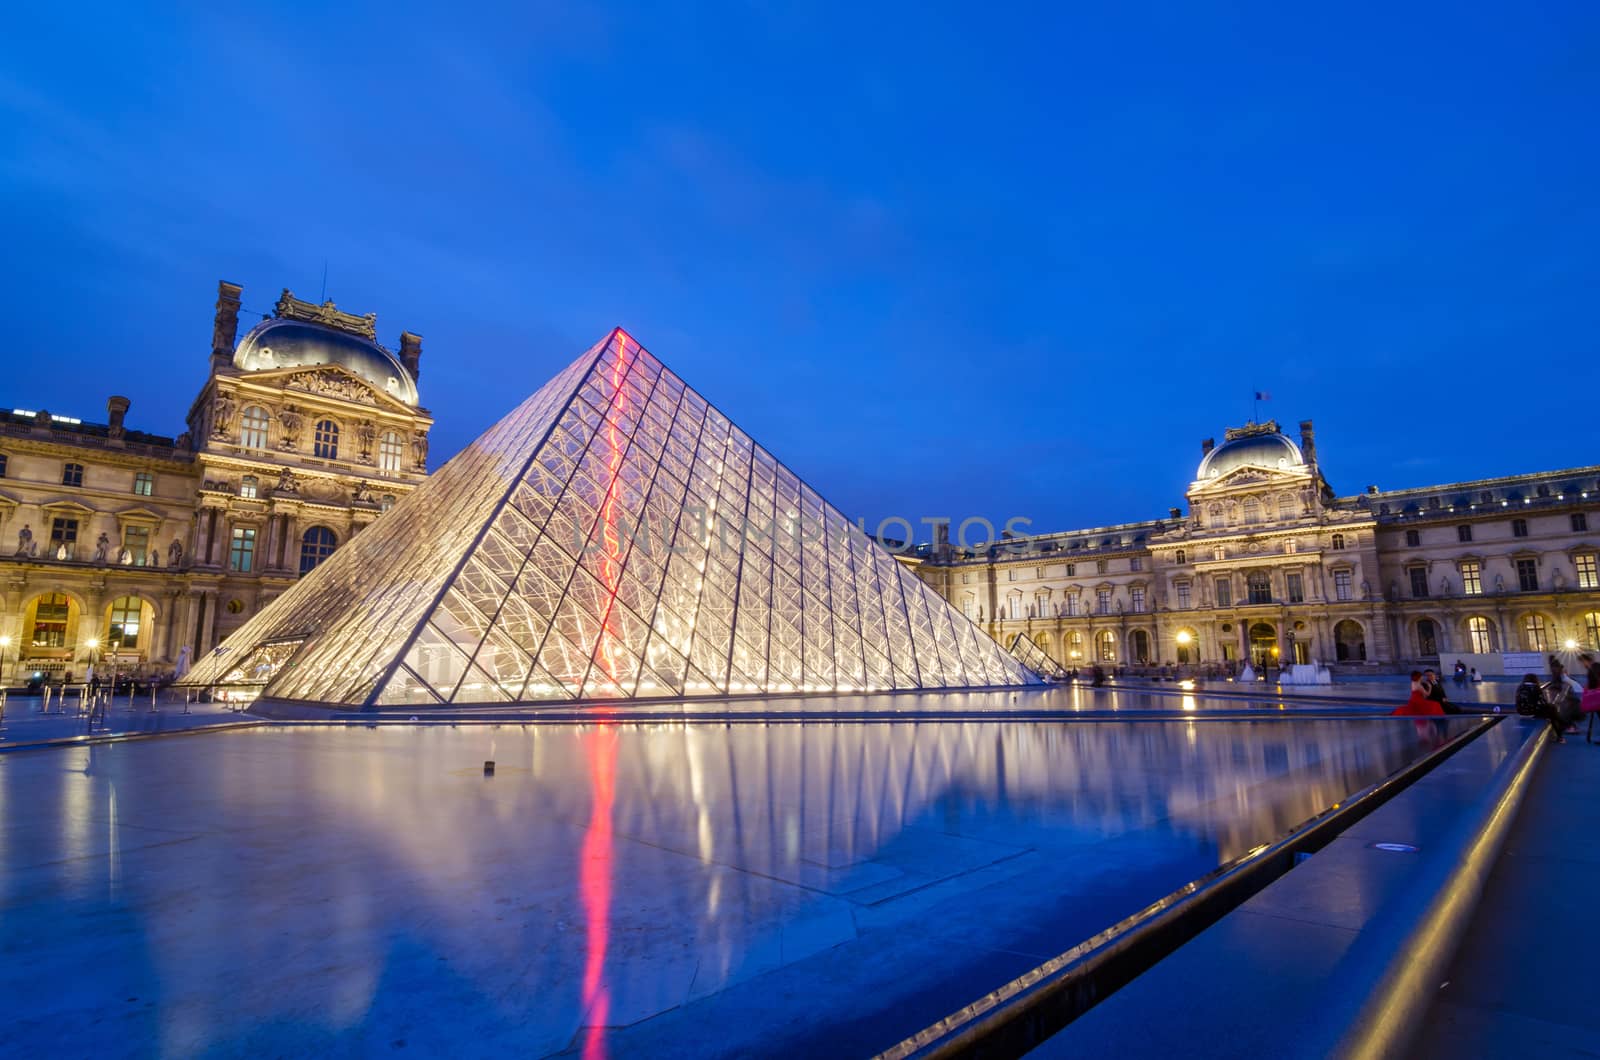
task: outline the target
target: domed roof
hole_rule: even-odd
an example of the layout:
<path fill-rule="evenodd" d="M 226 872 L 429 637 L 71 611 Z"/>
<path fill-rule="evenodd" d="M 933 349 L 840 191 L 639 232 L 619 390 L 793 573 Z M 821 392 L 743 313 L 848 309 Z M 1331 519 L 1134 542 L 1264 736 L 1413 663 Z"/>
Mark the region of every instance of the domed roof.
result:
<path fill-rule="evenodd" d="M 235 348 L 234 365 L 243 371 L 259 371 L 297 367 L 340 366 L 373 385 L 377 390 L 409 405 L 418 405 L 416 382 L 395 357 L 376 342 L 355 334 L 302 320 L 276 317 L 262 321 L 248 332 Z"/>
<path fill-rule="evenodd" d="M 1270 469 L 1285 469 L 1303 466 L 1305 462 L 1298 446 L 1284 435 L 1274 430 L 1267 430 L 1231 438 L 1207 454 L 1199 466 L 1196 479 L 1216 479 L 1245 466 Z"/>

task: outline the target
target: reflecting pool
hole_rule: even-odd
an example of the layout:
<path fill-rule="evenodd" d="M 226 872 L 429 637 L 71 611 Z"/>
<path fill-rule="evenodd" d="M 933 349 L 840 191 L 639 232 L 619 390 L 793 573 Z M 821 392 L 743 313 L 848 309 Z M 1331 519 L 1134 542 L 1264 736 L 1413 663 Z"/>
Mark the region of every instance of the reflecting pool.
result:
<path fill-rule="evenodd" d="M 1405 718 L 1190 722 L 869 722 L 256 729 L 0 756 L 0 993 L 9 1000 L 0 1053 L 42 1055 L 340 1054 L 381 1052 L 630 1055 L 871 1054 L 1426 753 L 1436 741 Z"/>

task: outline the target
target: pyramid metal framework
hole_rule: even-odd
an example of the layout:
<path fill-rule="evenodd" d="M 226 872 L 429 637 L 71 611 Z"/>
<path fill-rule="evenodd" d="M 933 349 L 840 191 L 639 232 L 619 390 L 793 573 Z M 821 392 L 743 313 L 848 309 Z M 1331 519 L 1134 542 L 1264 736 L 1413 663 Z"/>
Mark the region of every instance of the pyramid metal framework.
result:
<path fill-rule="evenodd" d="M 182 683 L 221 686 L 281 699 L 376 707 L 969 687 L 1035 683 L 1033 674 L 619 329 L 593 347 L 201 661 Z"/>

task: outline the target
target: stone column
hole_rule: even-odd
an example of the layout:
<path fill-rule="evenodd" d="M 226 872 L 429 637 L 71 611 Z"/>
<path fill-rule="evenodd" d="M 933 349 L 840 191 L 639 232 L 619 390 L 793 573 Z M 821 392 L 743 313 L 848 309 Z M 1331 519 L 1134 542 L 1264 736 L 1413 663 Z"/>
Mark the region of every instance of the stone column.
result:
<path fill-rule="evenodd" d="M 183 613 L 178 644 L 178 649 L 187 644 L 191 649 L 191 664 L 195 661 L 193 655 L 197 637 L 197 628 L 200 594 L 194 591 L 189 591 L 180 597 L 183 602 Z M 176 660 L 177 653 L 175 650 L 172 657 Z M 177 598 L 174 602 L 175 611 L 177 606 Z"/>
<path fill-rule="evenodd" d="M 210 651 L 215 645 L 213 640 L 215 621 L 219 594 L 217 589 L 208 589 L 203 591 L 205 605 L 200 638 L 198 655 Z"/>

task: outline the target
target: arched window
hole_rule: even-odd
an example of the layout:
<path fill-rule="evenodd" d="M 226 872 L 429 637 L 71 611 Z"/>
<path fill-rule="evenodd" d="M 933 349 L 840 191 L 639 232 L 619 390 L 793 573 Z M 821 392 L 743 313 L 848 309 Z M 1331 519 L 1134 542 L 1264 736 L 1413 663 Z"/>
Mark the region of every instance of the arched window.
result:
<path fill-rule="evenodd" d="M 320 458 L 337 459 L 338 453 L 339 426 L 331 420 L 321 420 L 316 424 L 313 443 L 313 455 Z"/>
<path fill-rule="evenodd" d="M 1472 652 L 1476 654 L 1486 654 L 1494 651 L 1494 630 L 1491 622 L 1486 616 L 1469 616 L 1467 623 L 1469 637 Z"/>
<path fill-rule="evenodd" d="M 266 449 L 268 442 L 269 417 L 265 409 L 259 406 L 252 405 L 243 410 L 241 419 L 240 442 L 243 447 L 251 449 Z"/>
<path fill-rule="evenodd" d="M 1068 657 L 1071 660 L 1076 660 L 1082 658 L 1083 640 L 1082 632 L 1072 631 L 1067 635 Z"/>
<path fill-rule="evenodd" d="M 1134 630 L 1131 635 L 1131 651 L 1134 661 L 1142 665 L 1150 664 L 1149 635 L 1146 630 Z"/>
<path fill-rule="evenodd" d="M 334 552 L 337 544 L 334 532 L 327 527 L 318 525 L 308 528 L 303 535 L 299 571 L 302 576 L 308 573 Z"/>
<path fill-rule="evenodd" d="M 1246 524 L 1255 524 L 1261 522 L 1261 508 L 1259 503 L 1255 498 L 1251 497 L 1246 499 L 1243 504 L 1243 519 Z"/>
<path fill-rule="evenodd" d="M 1097 634 L 1095 639 L 1097 656 L 1098 661 L 1105 662 L 1116 662 L 1116 641 L 1115 634 L 1108 629 Z"/>
<path fill-rule="evenodd" d="M 1547 636 L 1547 628 L 1544 618 L 1537 614 L 1529 614 L 1524 621 L 1524 637 L 1526 651 L 1542 653 L 1548 651 Z"/>
<path fill-rule="evenodd" d="M 134 649 L 138 647 L 143 603 L 140 598 L 132 596 L 123 596 L 112 602 L 110 613 L 110 622 L 107 635 L 108 647 L 118 645 L 123 649 Z"/>
<path fill-rule="evenodd" d="M 1433 657 L 1439 655 L 1437 644 L 1437 627 L 1431 619 L 1421 619 L 1416 624 L 1417 643 L 1419 657 Z"/>
<path fill-rule="evenodd" d="M 380 441 L 379 450 L 379 469 L 384 472 L 397 473 L 402 470 L 402 465 L 404 446 L 403 441 L 398 433 L 391 431 L 384 433 Z"/>
<path fill-rule="evenodd" d="M 254 499 L 258 497 L 259 484 L 258 477 L 251 475 L 241 477 L 239 496 L 243 499 Z"/>
<path fill-rule="evenodd" d="M 69 598 L 59 593 L 48 593 L 40 596 L 35 605 L 33 629 L 31 639 L 32 646 L 38 648 L 61 648 L 66 646 L 66 633 L 71 610 Z"/>
<path fill-rule="evenodd" d="M 1364 631 L 1360 624 L 1351 620 L 1344 620 L 1337 623 L 1334 628 L 1335 652 L 1337 661 L 1364 661 L 1366 657 L 1366 649 L 1364 639 Z"/>

